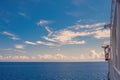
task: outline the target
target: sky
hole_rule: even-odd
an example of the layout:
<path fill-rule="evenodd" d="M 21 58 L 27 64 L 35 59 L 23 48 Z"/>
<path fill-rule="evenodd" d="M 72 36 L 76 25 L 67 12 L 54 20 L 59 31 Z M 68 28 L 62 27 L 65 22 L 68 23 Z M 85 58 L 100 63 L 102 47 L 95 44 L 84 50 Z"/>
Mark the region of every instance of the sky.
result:
<path fill-rule="evenodd" d="M 110 19 L 110 15 L 111 1 L 109 0 L 1 0 L 0 5 L 0 61 L 22 61 L 53 62 L 71 62 L 92 61 L 104 61 L 104 55 L 103 50 L 101 47 L 102 44 L 108 42 L 109 40 L 110 33 L 109 29 L 103 29 L 104 25 L 109 23 Z"/>

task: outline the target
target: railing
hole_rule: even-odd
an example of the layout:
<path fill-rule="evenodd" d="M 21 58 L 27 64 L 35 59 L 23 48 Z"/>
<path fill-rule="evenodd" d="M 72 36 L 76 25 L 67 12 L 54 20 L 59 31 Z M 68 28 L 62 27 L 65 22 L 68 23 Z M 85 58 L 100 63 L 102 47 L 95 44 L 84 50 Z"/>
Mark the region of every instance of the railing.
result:
<path fill-rule="evenodd" d="M 111 80 L 120 80 L 120 72 L 113 64 L 112 67 L 113 71 L 112 69 L 111 72 L 113 74 L 109 75 L 110 79 Z"/>

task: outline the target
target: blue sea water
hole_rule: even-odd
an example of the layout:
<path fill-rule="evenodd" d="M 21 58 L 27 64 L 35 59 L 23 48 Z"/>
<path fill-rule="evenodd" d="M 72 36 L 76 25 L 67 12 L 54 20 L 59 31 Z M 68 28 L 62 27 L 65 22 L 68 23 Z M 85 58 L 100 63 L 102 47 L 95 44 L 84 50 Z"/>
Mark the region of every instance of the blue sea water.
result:
<path fill-rule="evenodd" d="M 0 65 L 0 80 L 107 80 L 107 63 L 103 62 L 59 62 L 61 63 L 53 62 L 44 62 L 46 63 L 38 62 L 1 62 Z"/>

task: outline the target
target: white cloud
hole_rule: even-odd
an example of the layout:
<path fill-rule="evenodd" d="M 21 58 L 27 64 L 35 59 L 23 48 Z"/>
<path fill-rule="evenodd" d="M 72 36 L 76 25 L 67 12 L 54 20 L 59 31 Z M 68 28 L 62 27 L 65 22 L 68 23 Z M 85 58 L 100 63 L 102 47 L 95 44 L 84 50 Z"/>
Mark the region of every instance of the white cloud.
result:
<path fill-rule="evenodd" d="M 23 55 L 21 56 L 11 56 L 11 59 L 14 60 L 27 60 L 31 59 L 27 56 Z"/>
<path fill-rule="evenodd" d="M 63 62 L 66 58 L 67 60 L 67 56 L 66 56 L 62 54 L 44 54 L 42 55 L 38 55 L 39 59 L 44 60 L 52 60 L 50 61 L 55 60 L 63 60 Z"/>
<path fill-rule="evenodd" d="M 110 41 L 104 41 L 102 45 L 102 47 L 106 47 L 104 46 L 110 45 Z"/>
<path fill-rule="evenodd" d="M 56 34 L 54 39 L 60 41 L 61 42 L 65 42 L 69 41 L 78 35 L 78 33 L 66 30 L 59 32 L 57 35 Z"/>
<path fill-rule="evenodd" d="M 72 26 L 70 26 L 62 30 L 55 31 L 55 32 L 49 30 L 48 26 L 47 29 L 47 31 L 52 34 L 48 35 L 50 36 L 43 36 L 44 39 L 51 42 L 55 42 L 59 44 L 65 45 L 66 44 L 78 44 L 79 43 L 80 45 L 81 41 L 84 45 L 85 44 L 85 40 L 78 40 L 75 38 L 79 37 L 80 38 L 81 37 L 92 36 L 97 39 L 106 38 L 108 38 L 110 35 L 110 31 L 108 30 L 103 30 L 103 25 L 104 27 L 105 23 L 97 23 L 93 24 L 87 25 L 82 25 L 76 24 Z M 81 30 L 82 29 L 84 30 Z"/>
<path fill-rule="evenodd" d="M 85 44 L 87 42 L 83 40 L 81 41 L 70 41 L 69 44 Z"/>
<path fill-rule="evenodd" d="M 23 61 L 30 60 L 30 57 L 29 56 L 21 55 L 17 56 L 19 55 L 9 56 L 4 56 L 0 55 L 0 60 L 5 61 Z"/>
<path fill-rule="evenodd" d="M 36 45 L 36 43 L 28 41 L 26 41 L 23 43 L 30 45 Z"/>
<path fill-rule="evenodd" d="M 74 55 L 65 54 L 67 55 L 63 54 L 59 54 L 61 53 L 55 54 L 43 54 L 31 55 L 27 56 L 29 55 L 18 55 L 8 56 L 4 56 L 0 55 L 0 60 L 5 60 L 8 61 L 6 60 L 12 61 L 10 60 L 19 61 L 24 61 L 22 60 L 27 61 L 54 61 L 55 62 L 60 61 L 61 63 L 61 61 L 65 62 L 69 62 L 84 61 L 104 61 L 104 54 L 102 53 L 98 53 L 94 50 L 91 50 L 90 53 L 84 53 L 77 55 L 72 56 Z"/>
<path fill-rule="evenodd" d="M 104 59 L 104 53 L 98 53 L 94 50 L 89 51 L 91 52 L 90 57 L 90 58 L 97 59 Z"/>
<path fill-rule="evenodd" d="M 50 42 L 37 41 L 35 42 L 27 41 L 23 42 L 26 44 L 33 45 L 42 45 L 51 46 L 55 46 L 55 44 Z"/>
<path fill-rule="evenodd" d="M 98 30 L 100 31 L 95 31 L 94 33 L 94 37 L 98 39 L 105 38 L 109 38 L 110 36 L 110 30 Z"/>
<path fill-rule="evenodd" d="M 3 35 L 7 35 L 8 36 L 13 40 L 20 40 L 20 38 L 19 38 L 14 34 L 10 33 L 6 31 L 2 32 Z"/>
<path fill-rule="evenodd" d="M 53 43 L 48 42 L 36 41 L 37 45 L 38 44 L 49 46 L 55 46 L 55 44 Z"/>
<path fill-rule="evenodd" d="M 82 34 L 84 35 L 82 36 L 93 35 L 94 38 L 98 39 L 105 38 L 109 38 L 110 36 L 110 30 L 108 29 L 104 29 L 104 27 L 103 26 L 107 23 L 102 22 L 104 23 L 98 23 L 87 25 L 82 25 L 78 24 L 71 26 L 70 25 L 68 29 L 76 29 L 74 30 L 86 29 L 79 34 L 83 35 Z"/>
<path fill-rule="evenodd" d="M 48 41 L 60 43 L 58 44 L 83 44 L 86 42 L 84 40 L 78 41 L 79 40 L 74 40 L 75 37 L 88 35 L 90 33 L 87 32 L 83 33 L 85 32 L 79 33 L 81 32 L 75 32 L 68 30 L 62 30 L 64 31 L 59 31 L 55 34 L 50 36 L 44 36 L 43 38 Z"/>
<path fill-rule="evenodd" d="M 48 36 L 52 35 L 53 32 L 48 28 L 50 27 L 45 27 L 45 28 L 48 32 Z"/>
<path fill-rule="evenodd" d="M 103 45 L 110 45 L 110 41 L 105 41 L 104 40 Z"/>
<path fill-rule="evenodd" d="M 4 31 L 3 34 L 10 36 L 16 36 L 14 34 Z"/>
<path fill-rule="evenodd" d="M 67 28 L 60 30 L 55 31 L 51 31 L 49 27 L 47 26 L 45 26 L 45 28 L 48 33 L 48 35 L 46 36 L 42 36 L 42 38 L 46 41 L 34 41 L 36 42 L 25 41 L 26 44 L 35 45 L 42 44 L 40 45 L 53 46 L 72 44 L 80 44 L 78 45 L 83 44 L 87 43 L 86 42 L 84 37 L 90 36 L 95 38 L 98 39 L 104 38 L 108 38 L 110 34 L 109 30 L 103 30 L 103 26 L 105 25 L 104 21 L 103 23 L 99 23 L 83 25 L 77 24 L 70 26 L 67 27 Z M 40 20 L 38 23 L 38 25 L 45 25 L 50 23 L 49 21 L 45 20 Z M 82 37 L 82 40 L 79 39 Z"/>
<path fill-rule="evenodd" d="M 95 30 L 97 28 L 98 28 L 102 27 L 103 29 L 103 26 L 107 23 L 102 22 L 101 23 L 89 24 L 83 25 L 79 24 L 79 23 L 72 26 L 70 26 L 67 28 L 76 29 L 76 30 L 84 28 L 85 29 L 89 29 L 93 28 Z"/>
<path fill-rule="evenodd" d="M 13 49 L 14 52 L 21 53 L 26 53 L 26 51 L 24 50 Z"/>
<path fill-rule="evenodd" d="M 21 16 L 26 17 L 26 14 L 22 12 L 17 13 Z"/>
<path fill-rule="evenodd" d="M 4 58 L 1 54 L 0 56 L 0 60 L 4 60 Z"/>
<path fill-rule="evenodd" d="M 38 26 L 43 26 L 47 25 L 51 23 L 51 21 L 47 20 L 41 20 L 38 22 L 37 23 Z"/>
<path fill-rule="evenodd" d="M 5 48 L 7 49 L 2 49 L 0 50 L 9 52 L 22 53 L 26 53 L 26 51 L 25 51 L 23 47 L 23 49 L 19 48 Z"/>
<path fill-rule="evenodd" d="M 18 49 L 24 49 L 24 45 L 17 45 L 19 44 L 15 45 L 15 48 Z"/>
<path fill-rule="evenodd" d="M 43 36 L 43 40 L 44 39 L 48 41 L 55 42 L 57 41 L 53 39 L 46 36 Z"/>

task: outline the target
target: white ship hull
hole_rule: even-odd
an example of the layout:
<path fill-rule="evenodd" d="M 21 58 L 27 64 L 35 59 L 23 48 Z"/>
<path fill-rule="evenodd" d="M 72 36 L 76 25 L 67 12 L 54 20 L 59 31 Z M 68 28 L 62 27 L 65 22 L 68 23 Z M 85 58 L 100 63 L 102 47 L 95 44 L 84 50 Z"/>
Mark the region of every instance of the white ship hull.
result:
<path fill-rule="evenodd" d="M 112 15 L 111 22 L 111 52 L 110 56 L 109 69 L 109 80 L 120 80 L 120 0 L 114 0 L 113 3 L 114 1 L 112 8 L 112 13 L 111 17 Z"/>

